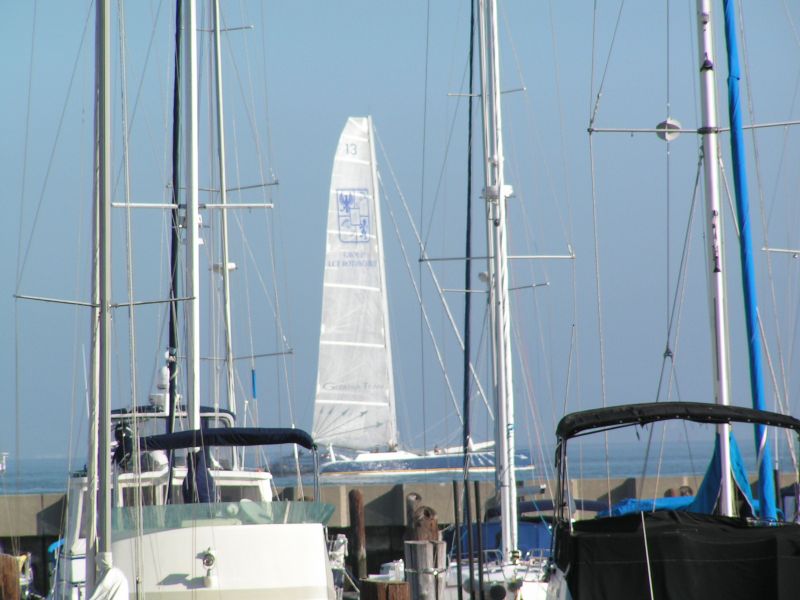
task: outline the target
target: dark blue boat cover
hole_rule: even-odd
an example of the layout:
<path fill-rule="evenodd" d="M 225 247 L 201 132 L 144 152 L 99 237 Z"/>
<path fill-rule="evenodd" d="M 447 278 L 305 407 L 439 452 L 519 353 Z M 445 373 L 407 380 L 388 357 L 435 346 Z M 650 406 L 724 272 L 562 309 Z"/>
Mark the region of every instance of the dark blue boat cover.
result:
<path fill-rule="evenodd" d="M 274 445 L 291 443 L 299 445 L 308 449 L 314 449 L 315 445 L 311 436 L 303 430 L 292 428 L 213 428 L 200 430 L 188 430 L 167 434 L 161 434 L 140 438 L 140 446 L 143 451 L 157 450 L 171 450 L 187 448 L 214 446 L 235 446 Z"/>

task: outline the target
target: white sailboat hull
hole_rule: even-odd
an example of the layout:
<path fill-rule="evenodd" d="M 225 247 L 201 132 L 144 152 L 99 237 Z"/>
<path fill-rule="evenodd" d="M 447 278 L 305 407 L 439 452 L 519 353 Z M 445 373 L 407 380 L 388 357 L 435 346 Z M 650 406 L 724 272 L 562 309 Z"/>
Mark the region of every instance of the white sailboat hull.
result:
<path fill-rule="evenodd" d="M 114 564 L 125 575 L 131 599 L 141 592 L 149 598 L 176 598 L 210 596 L 215 598 L 309 600 L 330 600 L 336 597 L 328 561 L 323 525 L 317 524 L 285 524 L 251 525 L 231 524 L 179 529 L 144 533 L 141 538 L 131 537 L 113 542 Z M 59 559 L 58 579 L 50 597 L 67 600 L 78 600 L 85 597 L 86 558 L 84 540 L 80 540 L 74 552 Z M 214 550 L 217 558 L 210 578 L 202 563 L 202 557 L 209 549 Z"/>
<path fill-rule="evenodd" d="M 232 524 L 227 525 L 199 526 L 194 527 L 144 533 L 140 538 L 134 537 L 115 541 L 112 546 L 115 563 L 126 575 L 129 581 L 131 598 L 136 597 L 137 589 L 149 598 L 209 597 L 246 599 L 250 598 L 292 600 L 328 600 L 335 597 L 331 572 L 327 564 L 327 550 L 323 526 L 319 524 Z M 215 565 L 209 570 L 203 566 L 202 556 L 210 550 L 215 552 Z"/>
<path fill-rule="evenodd" d="M 184 598 L 211 595 L 215 598 L 303 600 L 332 600 L 336 598 L 324 524 L 332 508 L 316 502 L 273 502 L 268 495 L 259 501 L 245 499 L 213 503 L 120 506 L 114 510 L 111 550 L 114 567 L 124 575 L 131 598 Z M 86 540 L 81 525 L 85 519 L 83 502 L 87 489 L 85 477 L 77 476 L 71 480 L 69 508 L 63 544 L 56 556 L 55 582 L 49 596 L 53 600 L 80 600 L 86 598 Z M 267 473 L 245 471 L 229 472 L 215 471 L 214 478 L 222 495 L 257 496 L 271 476 Z M 132 474 L 118 476 L 117 498 L 121 498 L 127 490 L 123 484 Z M 153 497 L 163 495 L 142 485 L 142 496 Z M 138 480 L 157 484 L 157 479 L 142 474 Z M 172 482 L 179 490 L 184 471 Z"/>

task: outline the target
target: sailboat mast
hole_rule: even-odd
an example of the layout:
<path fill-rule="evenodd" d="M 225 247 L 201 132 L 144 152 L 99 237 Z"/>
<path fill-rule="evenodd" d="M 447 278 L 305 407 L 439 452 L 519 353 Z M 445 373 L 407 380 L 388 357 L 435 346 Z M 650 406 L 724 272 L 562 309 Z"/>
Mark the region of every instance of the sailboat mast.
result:
<path fill-rule="evenodd" d="M 187 353 L 187 406 L 189 429 L 200 430 L 200 387 L 199 383 L 200 363 L 199 318 L 199 238 L 198 130 L 197 70 L 196 11 L 195 0 L 186 0 L 184 28 L 187 46 L 184 69 L 186 86 L 184 107 L 185 113 L 184 121 L 186 150 L 185 154 L 186 198 L 186 255 L 188 273 L 186 314 L 188 334 Z"/>
<path fill-rule="evenodd" d="M 98 391 L 97 456 L 99 487 L 97 495 L 97 526 L 96 567 L 104 573 L 112 567 L 111 544 L 111 462 L 110 444 L 111 414 L 110 349 L 111 321 L 110 315 L 111 295 L 111 126 L 110 13 L 110 0 L 102 0 L 97 3 L 96 15 L 98 31 L 96 39 L 98 58 L 97 66 L 96 103 L 97 147 L 96 156 L 97 187 L 98 271 L 98 340 L 99 380 Z"/>
<path fill-rule="evenodd" d="M 221 257 L 220 274 L 222 278 L 223 298 L 224 337 L 225 351 L 224 355 L 226 372 L 228 407 L 235 415 L 236 411 L 234 371 L 234 360 L 232 346 L 231 313 L 230 308 L 230 282 L 228 236 L 228 222 L 226 206 L 227 202 L 227 184 L 226 179 L 222 71 L 221 44 L 221 30 L 219 0 L 213 0 L 213 18 L 215 65 L 215 89 L 217 109 L 216 114 L 216 121 L 218 156 L 221 215 Z"/>
<path fill-rule="evenodd" d="M 723 229 L 719 185 L 719 163 L 718 122 L 716 104 L 711 6 L 710 0 L 697 0 L 702 122 L 698 131 L 702 137 L 704 174 L 707 274 L 711 321 L 715 402 L 721 405 L 730 405 L 729 353 L 727 329 L 727 306 L 725 296 L 725 276 L 723 248 Z M 720 514 L 733 516 L 733 506 L 730 455 L 730 424 L 720 424 L 717 429 L 719 438 L 722 476 L 719 505 Z"/>
<path fill-rule="evenodd" d="M 735 6 L 730 0 L 723 0 L 726 45 L 728 64 L 728 110 L 731 129 L 730 140 L 733 168 L 737 215 L 740 231 L 740 252 L 748 343 L 752 402 L 754 409 L 765 410 L 763 374 L 761 355 L 761 337 L 758 325 L 758 306 L 749 211 L 749 198 L 739 90 L 740 77 Z M 767 428 L 758 422 L 755 426 L 757 459 L 759 469 L 758 494 L 760 501 L 760 517 L 774 522 L 777 518 L 771 454 L 767 438 Z"/>
<path fill-rule="evenodd" d="M 505 184 L 502 130 L 498 25 L 497 6 L 494 0 L 480 2 L 480 18 L 482 101 L 484 125 L 485 196 L 487 213 L 487 236 L 489 263 L 493 362 L 493 371 L 497 414 L 496 453 L 496 484 L 499 490 L 500 498 L 503 558 L 507 561 L 512 560 L 518 551 L 517 530 L 517 502 L 514 475 L 514 405 L 510 339 L 510 325 L 506 214 L 506 200 L 511 194 L 511 187 Z"/>
<path fill-rule="evenodd" d="M 173 90 L 172 158 L 172 200 L 170 236 L 170 295 L 168 333 L 169 337 L 167 357 L 167 363 L 169 374 L 169 402 L 167 432 L 172 434 L 175 424 L 176 412 L 177 384 L 178 310 L 178 297 L 179 285 L 178 268 L 180 245 L 181 210 L 179 206 L 181 181 L 180 164 L 180 107 L 181 103 L 180 90 L 181 81 L 182 39 L 181 30 L 183 22 L 182 0 L 176 0 L 175 47 Z M 168 497 L 172 492 L 172 486 L 168 486 Z"/>

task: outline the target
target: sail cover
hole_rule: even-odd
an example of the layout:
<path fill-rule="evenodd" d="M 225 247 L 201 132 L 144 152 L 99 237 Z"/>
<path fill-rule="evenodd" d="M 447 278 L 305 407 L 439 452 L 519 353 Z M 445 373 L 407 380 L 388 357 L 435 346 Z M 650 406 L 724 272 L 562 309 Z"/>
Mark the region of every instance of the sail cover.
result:
<path fill-rule="evenodd" d="M 328 213 L 322 311 L 313 433 L 316 443 L 362 450 L 394 448 L 397 444 L 394 393 L 379 200 L 371 117 L 350 117 L 339 139 L 332 173 Z"/>

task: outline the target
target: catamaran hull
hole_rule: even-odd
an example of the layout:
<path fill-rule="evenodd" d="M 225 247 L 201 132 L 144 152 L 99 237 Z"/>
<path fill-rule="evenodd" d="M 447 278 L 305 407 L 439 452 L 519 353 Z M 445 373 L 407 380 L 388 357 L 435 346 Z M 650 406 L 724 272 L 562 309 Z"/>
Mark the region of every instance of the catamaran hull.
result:
<path fill-rule="evenodd" d="M 438 454 L 415 456 L 390 457 L 390 453 L 382 453 L 380 458 L 373 459 L 366 455 L 361 455 L 353 460 L 330 462 L 323 465 L 320 469 L 321 479 L 329 481 L 335 479 L 353 477 L 363 481 L 372 478 L 384 479 L 389 478 L 406 479 L 416 477 L 443 475 L 462 475 L 464 468 L 464 456 L 459 454 Z M 495 470 L 494 452 L 475 452 L 470 455 L 470 471 L 473 475 L 494 474 Z M 518 473 L 533 470 L 533 464 L 528 453 L 517 453 L 516 469 Z"/>

